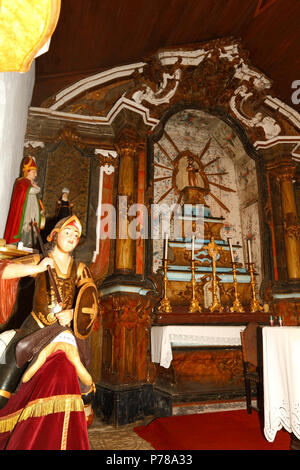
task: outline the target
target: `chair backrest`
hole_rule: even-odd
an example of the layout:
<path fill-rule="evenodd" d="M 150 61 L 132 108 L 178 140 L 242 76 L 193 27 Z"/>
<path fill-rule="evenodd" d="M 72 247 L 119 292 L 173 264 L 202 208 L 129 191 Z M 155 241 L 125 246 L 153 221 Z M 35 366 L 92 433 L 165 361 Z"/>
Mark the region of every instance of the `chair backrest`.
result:
<path fill-rule="evenodd" d="M 254 322 L 249 322 L 246 327 L 241 333 L 242 354 L 244 362 L 248 362 L 252 364 L 257 367 L 258 365 L 257 341 L 258 323 Z"/>

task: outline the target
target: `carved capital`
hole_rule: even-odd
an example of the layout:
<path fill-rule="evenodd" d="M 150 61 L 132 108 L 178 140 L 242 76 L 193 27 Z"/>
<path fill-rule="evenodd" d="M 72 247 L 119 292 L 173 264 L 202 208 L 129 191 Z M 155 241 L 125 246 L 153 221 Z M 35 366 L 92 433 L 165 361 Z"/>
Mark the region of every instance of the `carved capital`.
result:
<path fill-rule="evenodd" d="M 277 169 L 276 174 L 277 179 L 281 182 L 290 181 L 288 182 L 293 182 L 295 174 L 295 170 L 296 168 L 295 166 L 291 166 L 289 167 L 288 167 Z"/>
<path fill-rule="evenodd" d="M 136 146 L 133 143 L 129 142 L 123 142 L 115 145 L 119 157 L 127 157 L 134 158 L 135 155 L 137 150 Z"/>
<path fill-rule="evenodd" d="M 299 239 L 300 237 L 300 224 L 299 226 L 297 215 L 293 213 L 287 213 L 284 218 L 283 224 L 284 230 L 289 238 L 294 239 Z"/>
<path fill-rule="evenodd" d="M 120 158 L 128 157 L 134 159 L 145 147 L 145 142 L 134 130 L 130 129 L 126 129 L 119 135 L 115 144 L 115 148 Z"/>
<path fill-rule="evenodd" d="M 295 176 L 296 168 L 296 164 L 289 159 L 285 159 L 287 160 L 280 160 L 276 162 L 270 163 L 267 166 L 267 171 L 269 172 L 281 183 L 286 181 L 293 182 Z"/>
<path fill-rule="evenodd" d="M 100 168 L 102 166 L 107 166 L 107 165 L 111 166 L 115 169 L 118 165 L 119 164 L 118 155 L 116 151 L 112 149 L 95 149 L 95 153 L 97 157 Z"/>

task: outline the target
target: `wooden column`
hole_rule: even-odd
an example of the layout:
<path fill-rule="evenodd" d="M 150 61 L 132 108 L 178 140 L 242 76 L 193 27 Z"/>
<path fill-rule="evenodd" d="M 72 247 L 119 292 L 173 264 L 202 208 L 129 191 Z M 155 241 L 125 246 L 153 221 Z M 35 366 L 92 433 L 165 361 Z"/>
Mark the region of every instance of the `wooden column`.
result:
<path fill-rule="evenodd" d="M 101 379 L 96 386 L 96 407 L 99 406 L 104 419 L 117 425 L 125 424 L 134 420 L 153 413 L 153 383 L 154 367 L 151 362 L 150 349 L 151 351 L 150 334 L 152 321 L 151 312 L 160 298 L 155 280 L 143 276 L 143 247 L 129 230 L 142 224 L 134 210 L 131 215 L 127 213 L 132 204 L 143 204 L 145 196 L 145 135 L 138 135 L 135 129 L 130 128 L 117 135 L 115 147 L 119 156 L 119 162 L 117 188 L 117 231 L 115 245 L 115 268 L 113 273 L 105 278 L 100 287 L 101 303 L 103 308 L 102 321 L 103 340 L 102 355 L 102 368 Z"/>
<path fill-rule="evenodd" d="M 128 227 L 129 223 L 127 214 L 128 208 L 133 201 L 135 178 L 135 159 L 136 147 L 134 144 L 125 142 L 118 145 L 119 161 L 120 161 L 119 166 L 117 204 L 118 209 L 117 214 L 117 233 L 115 257 L 115 271 L 120 272 L 134 272 L 135 268 L 135 241 L 128 235 Z M 123 201 L 126 205 L 124 207 L 121 201 L 123 196 Z"/>
<path fill-rule="evenodd" d="M 296 169 L 296 165 L 290 160 L 278 164 L 276 168 L 272 167 L 272 172 L 276 175 L 277 179 L 280 183 L 281 192 L 282 210 L 286 258 L 287 262 L 288 276 L 290 280 L 300 279 L 300 227 L 298 221 L 297 212 L 293 182 Z"/>

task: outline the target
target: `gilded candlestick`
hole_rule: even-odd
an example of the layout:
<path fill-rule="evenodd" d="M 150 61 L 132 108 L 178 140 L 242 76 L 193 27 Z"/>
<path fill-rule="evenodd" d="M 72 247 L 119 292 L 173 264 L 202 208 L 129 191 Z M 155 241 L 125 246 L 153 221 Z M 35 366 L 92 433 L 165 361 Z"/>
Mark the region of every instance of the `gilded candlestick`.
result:
<path fill-rule="evenodd" d="M 158 310 L 158 311 L 163 312 L 170 313 L 172 312 L 172 308 L 169 300 L 167 296 L 167 286 L 168 282 L 167 275 L 167 267 L 168 267 L 167 263 L 167 259 L 164 259 L 164 263 L 163 261 L 164 267 L 164 276 L 163 280 L 164 284 L 164 296 L 159 305 Z"/>
<path fill-rule="evenodd" d="M 238 287 L 236 271 L 236 262 L 234 262 L 232 263 L 233 271 L 233 280 L 235 295 L 235 299 L 231 308 L 230 307 L 230 312 L 244 312 L 243 306 L 242 305 L 239 299 Z"/>
<path fill-rule="evenodd" d="M 211 241 L 207 246 L 207 250 L 209 254 L 212 259 L 212 296 L 213 294 L 212 305 L 208 309 L 212 312 L 216 311 L 221 312 L 223 311 L 223 307 L 217 296 L 217 292 L 218 280 L 216 273 L 216 258 L 219 253 L 222 249 L 218 247 L 214 241 L 214 237 L 211 237 Z"/>
<path fill-rule="evenodd" d="M 251 287 L 251 293 L 252 297 L 250 305 L 250 310 L 252 313 L 263 310 L 263 308 L 258 301 L 256 297 L 255 287 L 254 272 L 254 264 L 253 262 L 249 262 L 249 268 L 251 279 L 251 283 L 250 281 Z"/>
<path fill-rule="evenodd" d="M 195 263 L 194 259 L 192 259 L 191 266 L 191 270 L 192 276 L 191 280 L 192 288 L 192 298 L 190 303 L 189 312 L 190 313 L 197 313 L 202 311 L 201 307 L 196 297 L 196 288 L 195 269 Z"/>

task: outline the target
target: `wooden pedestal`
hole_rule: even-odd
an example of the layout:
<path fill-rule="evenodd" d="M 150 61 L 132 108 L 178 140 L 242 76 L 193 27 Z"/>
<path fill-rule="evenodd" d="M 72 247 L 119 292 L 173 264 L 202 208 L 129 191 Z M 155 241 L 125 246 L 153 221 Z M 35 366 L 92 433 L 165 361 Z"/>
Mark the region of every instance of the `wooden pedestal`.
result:
<path fill-rule="evenodd" d="M 116 426 L 134 421 L 142 416 L 153 412 L 152 399 L 152 385 L 155 366 L 151 363 L 150 350 L 151 313 L 157 299 L 149 295 L 141 295 L 133 293 L 125 293 L 119 292 L 103 296 L 101 302 L 103 307 L 102 324 L 103 337 L 102 352 L 102 366 L 101 379 L 96 386 L 97 390 L 95 408 L 101 410 L 101 414 L 106 421 L 111 422 Z"/>

